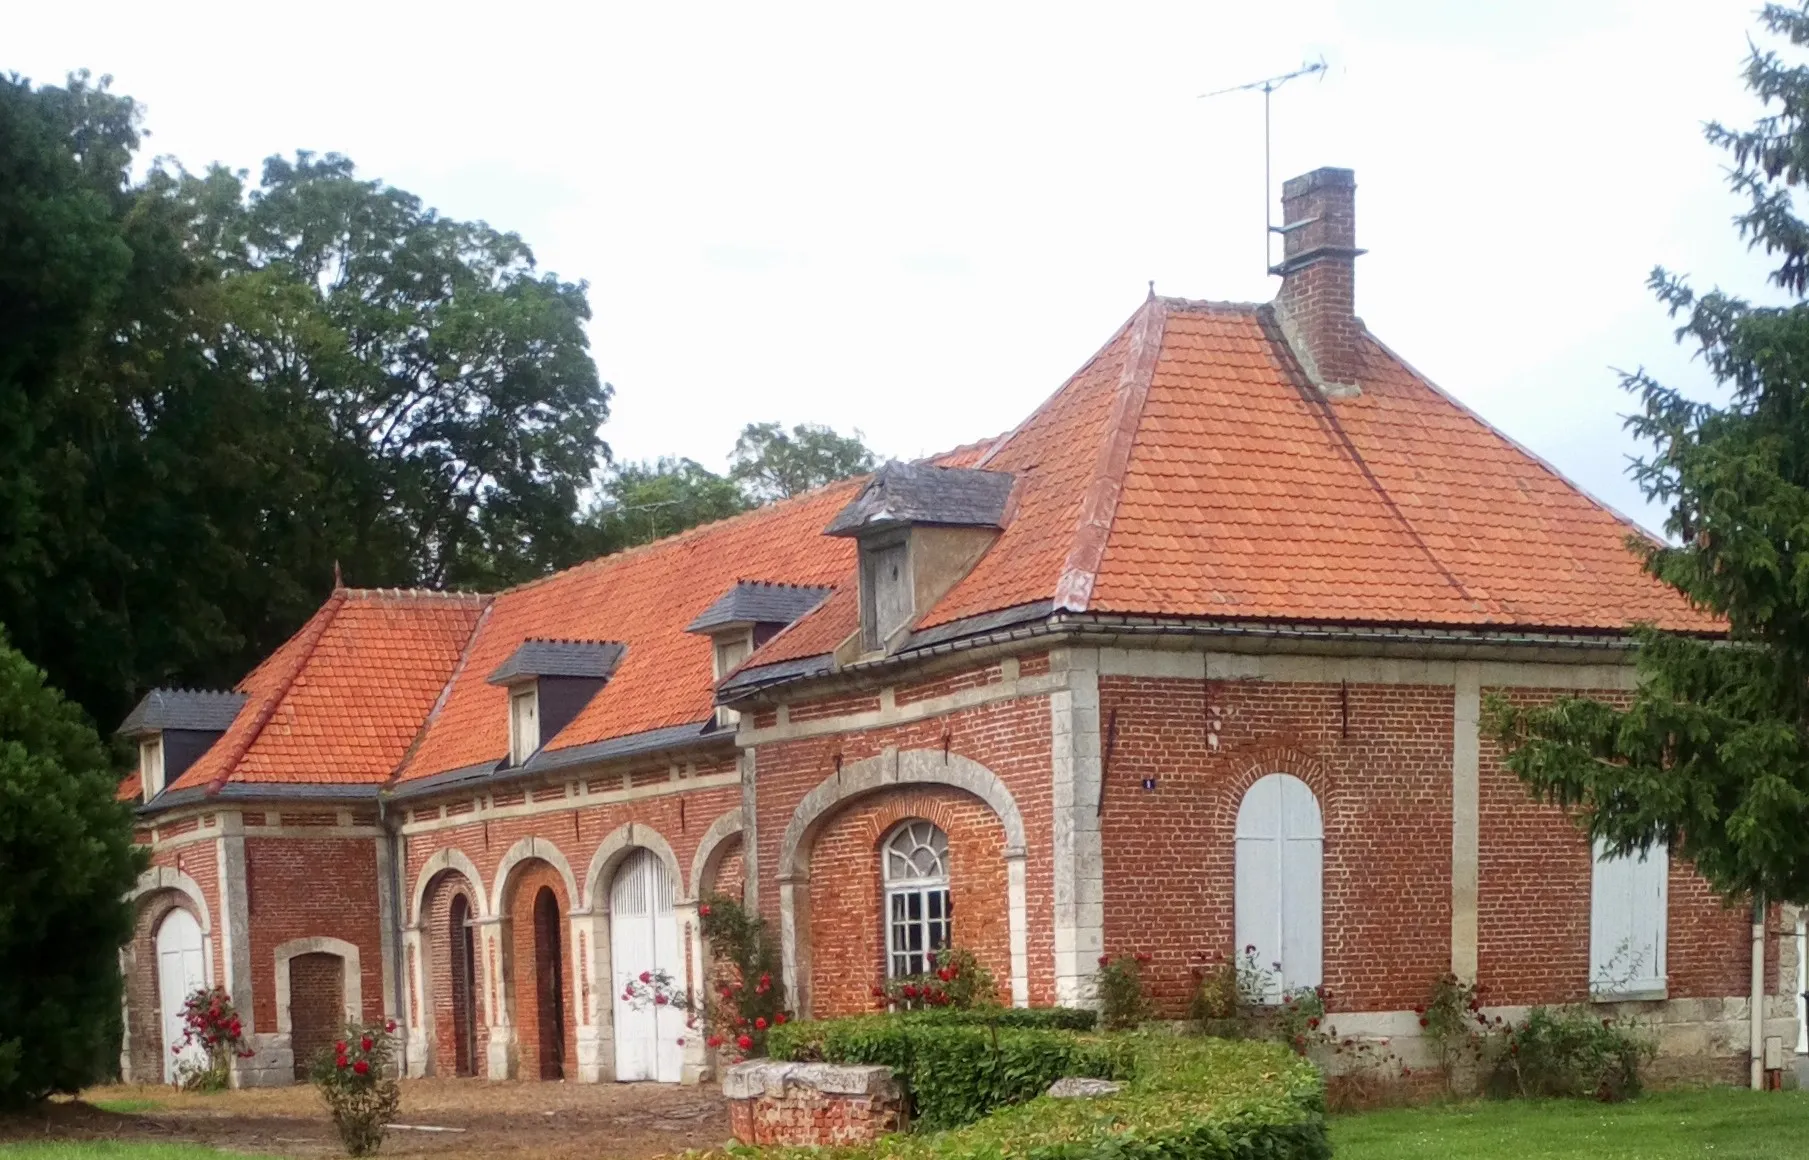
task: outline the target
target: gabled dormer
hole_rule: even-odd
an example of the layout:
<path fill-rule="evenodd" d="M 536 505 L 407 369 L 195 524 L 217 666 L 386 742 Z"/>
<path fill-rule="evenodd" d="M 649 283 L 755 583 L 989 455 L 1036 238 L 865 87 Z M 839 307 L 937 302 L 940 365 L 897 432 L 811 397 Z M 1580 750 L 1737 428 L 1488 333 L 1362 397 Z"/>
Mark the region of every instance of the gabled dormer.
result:
<path fill-rule="evenodd" d="M 626 651 L 621 643 L 528 638 L 487 678 L 488 683 L 508 689 L 509 752 L 507 766 L 520 767 L 571 722 L 605 684 Z"/>
<path fill-rule="evenodd" d="M 142 799 L 148 802 L 175 780 L 224 734 L 248 698 L 241 693 L 182 689 L 153 689 L 138 704 L 115 732 L 134 739 L 138 746 L 138 767 Z"/>
<path fill-rule="evenodd" d="M 770 638 L 819 605 L 832 589 L 743 580 L 736 583 L 687 626 L 686 632 L 709 636 L 712 642 L 713 681 L 721 681 Z M 733 725 L 739 717 L 733 710 L 718 707 L 715 715 L 719 726 Z"/>
<path fill-rule="evenodd" d="M 913 623 L 965 576 L 988 550 L 1006 523 L 1014 478 L 1010 473 L 892 462 L 885 465 L 827 527 L 824 534 L 856 538 L 859 550 L 860 629 L 856 651 L 859 655 L 886 653 L 899 646 Z"/>

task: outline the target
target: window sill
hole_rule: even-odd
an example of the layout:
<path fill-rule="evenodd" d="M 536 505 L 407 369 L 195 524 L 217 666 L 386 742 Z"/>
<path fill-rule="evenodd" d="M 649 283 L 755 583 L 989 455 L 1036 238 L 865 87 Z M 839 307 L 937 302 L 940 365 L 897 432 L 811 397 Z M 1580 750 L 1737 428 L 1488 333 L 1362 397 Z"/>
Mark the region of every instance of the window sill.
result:
<path fill-rule="evenodd" d="M 1668 987 L 1664 984 L 1658 984 L 1611 991 L 1591 989 L 1590 1000 L 1593 1003 L 1610 1003 L 1664 1001 L 1668 999 Z"/>

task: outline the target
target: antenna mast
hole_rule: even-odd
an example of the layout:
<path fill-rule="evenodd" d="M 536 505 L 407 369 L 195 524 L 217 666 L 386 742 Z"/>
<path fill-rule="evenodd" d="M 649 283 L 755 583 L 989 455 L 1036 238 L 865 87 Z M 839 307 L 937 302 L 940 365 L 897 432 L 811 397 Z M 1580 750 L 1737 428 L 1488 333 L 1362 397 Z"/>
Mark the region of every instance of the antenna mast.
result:
<path fill-rule="evenodd" d="M 1272 223 L 1271 133 L 1271 94 L 1290 80 L 1324 72 L 1328 67 L 1322 55 L 1317 61 L 1308 63 L 1289 73 L 1201 94 L 1199 99 L 1206 99 L 1237 92 L 1259 90 L 1263 93 L 1265 244 L 1265 268 L 1271 273 L 1275 273 L 1272 260 L 1271 235 L 1285 232 L 1285 227 L 1277 227 Z"/>

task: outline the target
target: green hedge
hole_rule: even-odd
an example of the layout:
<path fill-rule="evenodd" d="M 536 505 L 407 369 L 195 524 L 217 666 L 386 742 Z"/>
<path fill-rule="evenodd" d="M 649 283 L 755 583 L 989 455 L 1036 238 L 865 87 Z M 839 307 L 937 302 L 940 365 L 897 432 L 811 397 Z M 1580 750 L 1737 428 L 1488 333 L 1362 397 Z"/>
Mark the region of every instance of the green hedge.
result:
<path fill-rule="evenodd" d="M 902 1079 L 913 1100 L 913 1119 L 926 1131 L 969 1124 L 999 1108 L 1033 1099 L 1061 1076 L 1119 1077 L 1129 1074 L 1131 1056 L 1108 1041 L 1063 1030 L 982 1024 L 958 1017 L 966 1013 L 937 1011 L 874 1015 L 786 1025 L 770 1032 L 767 1053 L 775 1059 L 889 1066 Z"/>
<path fill-rule="evenodd" d="M 1136 1032 L 1091 1041 L 1131 1076 L 1123 1093 L 1103 1098 L 1054 1100 L 1044 1096 L 1004 1108 L 966 1126 L 948 1131 L 920 1131 L 860 1146 L 830 1149 L 769 1149 L 759 1154 L 772 1160 L 996 1160 L 1007 1155 L 1015 1160 L 1327 1160 L 1332 1154 L 1325 1127 L 1322 1079 L 1313 1064 L 1273 1043 L 1192 1038 Z"/>

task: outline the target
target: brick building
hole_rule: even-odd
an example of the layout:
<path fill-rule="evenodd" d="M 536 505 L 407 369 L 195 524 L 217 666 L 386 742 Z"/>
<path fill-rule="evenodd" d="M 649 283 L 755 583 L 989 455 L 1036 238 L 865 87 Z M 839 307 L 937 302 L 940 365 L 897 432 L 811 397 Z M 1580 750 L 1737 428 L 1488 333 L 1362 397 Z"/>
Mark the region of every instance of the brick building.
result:
<path fill-rule="evenodd" d="M 1369 333 L 1353 313 L 1354 185 L 1348 170 L 1321 170 L 1286 183 L 1283 289 L 1271 305 L 1149 298 L 1082 368 L 1012 432 L 915 464 L 902 464 L 493 595 L 337 589 L 308 624 L 229 693 L 155 692 L 125 723 L 143 758 L 121 793 L 136 796 L 154 865 L 139 886 L 139 931 L 128 951 L 127 1074 L 153 1080 L 169 1067 L 167 1013 L 193 983 L 223 982 L 249 1017 L 244 1082 L 286 1082 L 346 1016 L 400 1021 L 411 1074 L 680 1081 L 708 1069 L 705 1046 L 679 1013 L 621 1003 L 623 980 L 656 968 L 695 985 L 703 955 L 696 906 L 710 892 L 740 895 L 776 925 L 795 1009 L 821 1016 L 870 1008 L 872 986 L 947 941 L 976 951 L 1014 1004 L 1085 1003 L 1102 952 L 1145 950 L 1161 1005 L 1179 1014 L 1201 958 L 1253 943 L 1286 986 L 1324 984 L 1340 1027 L 1417 1051 L 1415 1006 L 1444 971 L 1484 982 L 1501 1009 L 1584 1000 L 1643 1011 L 1663 1028 L 1667 1068 L 1738 1077 L 1748 1067 L 1749 923 L 1666 857 L 1602 862 L 1558 811 L 1530 801 L 1477 727 L 1484 697 L 1623 696 L 1632 683 L 1626 627 L 1637 620 L 1709 635 L 1720 629 L 1645 575 L 1623 541 L 1633 529 L 1428 382 Z M 1762 1030 L 1786 1056 L 1796 1043 L 1794 940 L 1767 936 Z"/>

